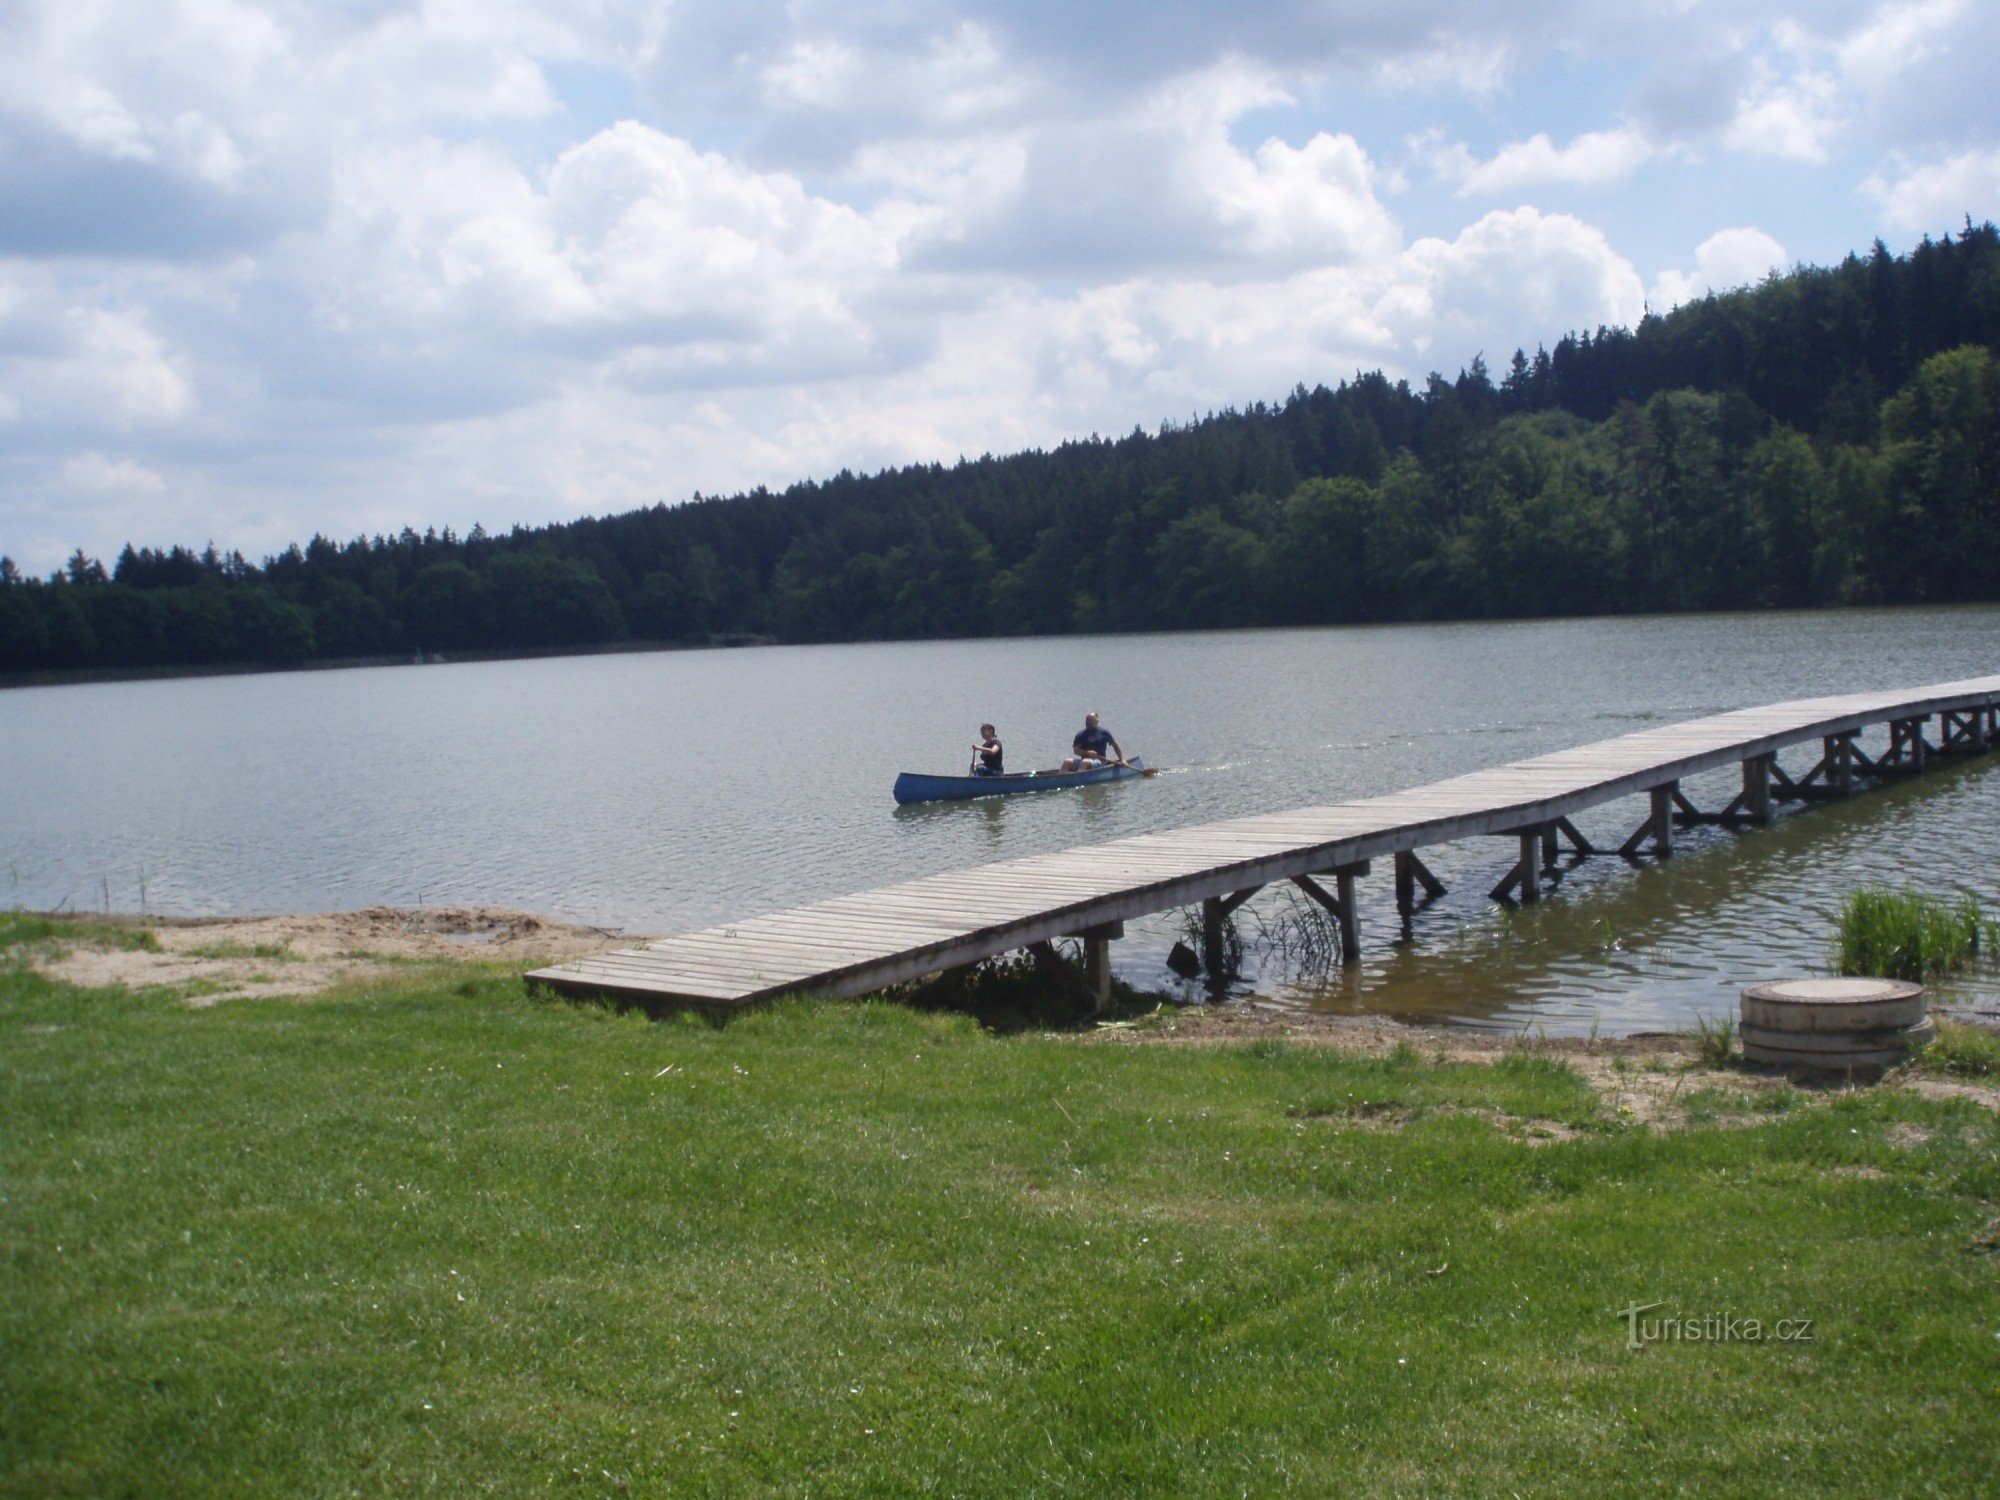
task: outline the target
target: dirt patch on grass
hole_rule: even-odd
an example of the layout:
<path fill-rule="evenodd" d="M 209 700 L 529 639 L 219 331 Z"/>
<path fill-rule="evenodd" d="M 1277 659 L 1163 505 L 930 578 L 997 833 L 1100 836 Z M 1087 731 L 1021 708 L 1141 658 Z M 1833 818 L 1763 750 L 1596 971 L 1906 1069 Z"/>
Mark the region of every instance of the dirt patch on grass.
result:
<path fill-rule="evenodd" d="M 1080 1040 L 1105 1045 L 1209 1045 L 1276 1039 L 1372 1056 L 1410 1047 L 1430 1061 L 1487 1064 L 1524 1052 L 1559 1060 L 1577 1071 L 1603 1100 L 1608 1121 L 1665 1130 L 1691 1123 L 1690 1101 L 1701 1099 L 1704 1125 L 1751 1125 L 1766 1117 L 1759 1101 L 1794 1087 L 1784 1077 L 1740 1066 L 1703 1063 L 1698 1039 L 1692 1035 L 1651 1033 L 1618 1038 L 1524 1038 L 1515 1034 L 1419 1028 L 1380 1018 L 1316 1016 L 1218 1008 L 1164 1012 L 1078 1034 Z M 1558 1122 L 1496 1120 L 1496 1126 L 1538 1145 L 1577 1134 Z M 1394 1128 L 1398 1121 L 1385 1117 L 1351 1121 L 1366 1128 Z"/>
<path fill-rule="evenodd" d="M 23 953 L 31 968 L 83 988 L 176 988 L 184 991 L 190 1004 L 203 1006 L 229 999 L 310 995 L 347 983 L 377 980 L 422 965 L 481 960 L 512 964 L 563 960 L 630 944 L 636 939 L 613 931 L 555 923 L 526 913 L 487 907 L 402 909 L 375 907 L 344 913 L 208 919 L 75 919 L 55 938 L 29 946 Z M 136 947 L 129 937 L 141 925 L 152 941 Z"/>
<path fill-rule="evenodd" d="M 1899 1081 L 1900 1086 L 1929 1098 L 1966 1100 L 2000 1114 L 2000 1083 L 1979 1083 L 1914 1073 L 1903 1076 Z"/>
<path fill-rule="evenodd" d="M 1570 1123 L 1550 1118 L 1518 1115 L 1480 1105 L 1467 1105 L 1452 1101 L 1420 1105 L 1405 1105 L 1368 1101 L 1342 1109 L 1298 1111 L 1296 1118 L 1334 1123 L 1343 1127 L 1389 1134 L 1423 1117 L 1469 1116 L 1485 1121 L 1502 1134 L 1532 1146 L 1579 1138 L 1582 1132 Z"/>

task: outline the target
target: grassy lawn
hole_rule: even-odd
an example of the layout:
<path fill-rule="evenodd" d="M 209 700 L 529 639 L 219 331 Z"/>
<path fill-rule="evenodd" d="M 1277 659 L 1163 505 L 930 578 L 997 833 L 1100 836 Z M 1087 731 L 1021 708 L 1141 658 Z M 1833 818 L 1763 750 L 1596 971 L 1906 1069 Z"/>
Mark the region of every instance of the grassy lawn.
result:
<path fill-rule="evenodd" d="M 1344 1054 L 1319 1044 L 1123 1045 L 983 1032 L 968 1020 L 878 1004 L 782 1007 L 726 1026 L 645 1020 L 528 998 L 516 978 L 471 967 L 311 1002 L 238 1001 L 196 1011 L 171 995 L 83 991 L 0 967 L 0 1491 L 75 1495 L 444 1492 L 1155 1494 L 1990 1492 L 2000 1440 L 2000 1125 L 1977 1103 L 1910 1092 L 1703 1094 L 1694 1125 L 1663 1133 L 1628 1124 L 1564 1061 L 1527 1050 L 1487 1063 Z M 1632 1352 L 1619 1308 L 1659 1302 L 1645 1317 L 1761 1319 L 1763 1341 L 1660 1340 Z M 1810 1341 L 1772 1338 L 1777 1319 L 1811 1319 Z"/>

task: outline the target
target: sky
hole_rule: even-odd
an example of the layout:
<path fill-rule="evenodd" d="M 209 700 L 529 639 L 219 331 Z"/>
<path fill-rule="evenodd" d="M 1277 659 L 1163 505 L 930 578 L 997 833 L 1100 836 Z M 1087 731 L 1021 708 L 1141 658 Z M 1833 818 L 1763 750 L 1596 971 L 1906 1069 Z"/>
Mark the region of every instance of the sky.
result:
<path fill-rule="evenodd" d="M 944 462 L 1177 421 L 1379 368 L 1414 381 L 1558 338 L 1884 241 L 1895 251 L 2000 213 L 2000 5 L 1991 0 L 1688 0 L 1638 7 L 1580 0 L 1240 0 L 1228 6 L 1175 0 L 550 0 L 0 0 L 0 551 L 43 573 L 71 552 L 214 542 L 257 559 L 296 540 L 483 523 L 490 531 L 910 462 Z"/>

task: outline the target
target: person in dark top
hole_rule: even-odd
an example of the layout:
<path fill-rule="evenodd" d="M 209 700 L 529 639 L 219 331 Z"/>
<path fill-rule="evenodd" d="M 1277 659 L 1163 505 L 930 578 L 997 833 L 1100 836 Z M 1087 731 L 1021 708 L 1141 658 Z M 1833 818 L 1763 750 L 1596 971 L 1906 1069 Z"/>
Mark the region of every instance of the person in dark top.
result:
<path fill-rule="evenodd" d="M 996 735 L 995 726 L 989 723 L 980 725 L 981 741 L 973 746 L 976 758 L 971 773 L 976 776 L 1003 776 L 1003 747 Z"/>
<path fill-rule="evenodd" d="M 1101 726 L 1098 714 L 1092 710 L 1086 714 L 1084 728 L 1073 738 L 1072 757 L 1063 763 L 1063 771 L 1073 771 L 1095 769 L 1109 763 L 1124 763 L 1125 757 L 1122 748 L 1112 734 Z"/>

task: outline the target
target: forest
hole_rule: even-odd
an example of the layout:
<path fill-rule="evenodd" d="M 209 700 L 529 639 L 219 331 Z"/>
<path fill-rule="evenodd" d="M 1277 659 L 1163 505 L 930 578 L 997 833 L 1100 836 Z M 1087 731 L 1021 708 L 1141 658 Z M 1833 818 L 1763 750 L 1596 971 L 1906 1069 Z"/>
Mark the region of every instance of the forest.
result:
<path fill-rule="evenodd" d="M 1805 267 L 1623 327 L 1566 334 L 1551 348 L 1515 352 L 1497 379 L 1483 359 L 1418 387 L 1371 372 L 1187 423 L 1016 454 L 834 478 L 532 528 L 311 540 L 258 563 L 210 547 L 127 547 L 108 564 L 78 551 L 50 578 L 32 577 L 0 558 L 0 674 L 259 665 L 755 639 L 799 642 L 2000 600 L 2000 230 L 1968 221 L 1962 230 L 1893 256 L 1881 243 L 1830 268 Z"/>

